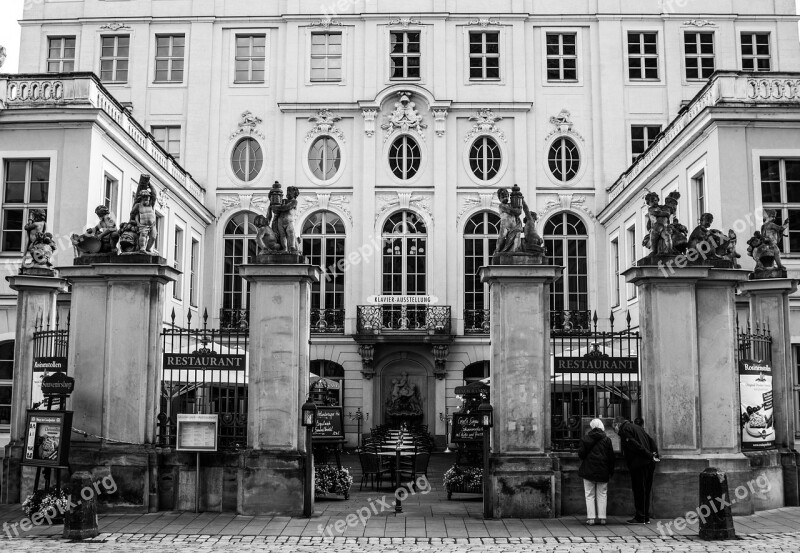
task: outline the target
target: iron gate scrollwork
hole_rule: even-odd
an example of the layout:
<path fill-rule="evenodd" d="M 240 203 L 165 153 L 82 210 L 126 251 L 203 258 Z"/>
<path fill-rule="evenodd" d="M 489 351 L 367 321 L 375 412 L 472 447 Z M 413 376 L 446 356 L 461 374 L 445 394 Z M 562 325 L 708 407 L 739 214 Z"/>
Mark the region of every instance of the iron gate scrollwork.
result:
<path fill-rule="evenodd" d="M 588 312 L 553 314 L 551 333 L 551 438 L 553 451 L 575 451 L 588 428 L 587 420 L 593 418 L 610 419 L 620 415 L 633 420 L 641 411 L 640 333 L 631 329 L 630 313 L 626 319 L 626 328 L 620 331 L 614 331 L 614 313 L 608 318 L 609 330 L 598 330 L 598 318 L 596 313 L 590 318 Z"/>
<path fill-rule="evenodd" d="M 219 414 L 218 449 L 225 450 L 246 448 L 247 443 L 247 420 L 248 374 L 247 360 L 248 332 L 246 328 L 208 329 L 208 313 L 204 311 L 202 327 L 191 328 L 191 311 L 187 317 L 187 328 L 182 328 L 175 325 L 174 309 L 171 316 L 171 325 L 162 331 L 164 356 L 162 371 L 160 410 L 157 417 L 158 431 L 157 442 L 164 446 L 175 446 L 177 414 Z"/>

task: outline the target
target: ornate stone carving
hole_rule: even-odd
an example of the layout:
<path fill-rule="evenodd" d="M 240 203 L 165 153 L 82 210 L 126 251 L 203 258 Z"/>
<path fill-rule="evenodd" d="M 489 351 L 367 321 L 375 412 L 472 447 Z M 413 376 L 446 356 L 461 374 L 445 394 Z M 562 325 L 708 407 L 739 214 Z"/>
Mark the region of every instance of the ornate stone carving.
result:
<path fill-rule="evenodd" d="M 469 118 L 469 120 L 475 123 L 465 137 L 464 142 L 468 142 L 477 136 L 485 134 L 496 134 L 503 142 L 507 141 L 503 131 L 495 124 L 503 119 L 501 116 L 495 116 L 492 110 L 485 108 L 478 111 L 476 115 Z"/>
<path fill-rule="evenodd" d="M 433 221 L 432 204 L 432 195 L 428 194 L 416 194 L 413 192 L 379 192 L 376 196 L 376 221 L 388 210 L 399 207 L 405 209 L 414 209 L 425 213 L 431 222 Z"/>
<path fill-rule="evenodd" d="M 315 116 L 309 117 L 308 121 L 315 124 L 310 131 L 306 134 L 305 138 L 306 142 L 319 135 L 324 134 L 332 135 L 338 138 L 345 143 L 344 135 L 340 129 L 334 123 L 341 121 L 341 117 L 336 116 L 330 109 L 320 109 Z"/>
<path fill-rule="evenodd" d="M 56 248 L 52 234 L 47 232 L 46 219 L 46 210 L 42 209 L 31 209 L 29 213 L 29 220 L 24 229 L 28 234 L 28 240 L 25 254 L 22 261 L 23 270 L 31 267 L 48 269 L 52 267 L 50 260 Z"/>
<path fill-rule="evenodd" d="M 688 20 L 683 22 L 683 26 L 706 27 L 713 27 L 717 25 L 713 22 L 708 20 L 698 19 Z"/>
<path fill-rule="evenodd" d="M 375 373 L 373 366 L 374 352 L 375 346 L 372 344 L 363 344 L 359 346 L 359 353 L 362 359 L 362 369 L 361 371 L 364 378 L 368 380 L 372 379 Z"/>
<path fill-rule="evenodd" d="M 249 110 L 242 113 L 242 119 L 238 124 L 238 128 L 230 135 L 230 139 L 234 139 L 240 135 L 256 135 L 265 140 L 265 135 L 257 128 L 263 123 L 262 119 L 254 115 Z"/>
<path fill-rule="evenodd" d="M 595 217 L 594 213 L 588 208 L 586 196 L 582 195 L 566 194 L 559 194 L 554 197 L 552 197 L 546 202 L 545 207 L 537 212 L 538 218 L 544 218 L 548 213 L 559 209 L 564 210 L 571 209 L 583 211 L 593 220 Z"/>
<path fill-rule="evenodd" d="M 131 211 L 130 218 L 127 230 L 133 232 L 131 225 L 135 225 L 138 233 L 138 253 L 144 253 L 152 255 L 159 255 L 155 247 L 158 237 L 157 219 L 154 207 L 154 203 L 157 196 L 157 192 L 154 185 L 150 181 L 150 175 L 141 175 L 137 190 L 135 203 Z"/>
<path fill-rule="evenodd" d="M 554 128 L 547 136 L 544 140 L 548 140 L 552 137 L 558 135 L 571 135 L 583 142 L 584 138 L 574 130 L 574 124 L 571 119 L 571 114 L 567 109 L 562 109 L 558 115 L 550 118 L 550 124 L 554 126 Z"/>
<path fill-rule="evenodd" d="M 269 194 L 269 204 L 266 215 L 257 217 L 254 222 L 259 230 L 257 235 L 258 255 L 269 255 L 277 253 L 284 254 L 297 254 L 299 249 L 299 239 L 296 235 L 294 226 L 298 204 L 299 189 L 293 186 L 287 187 L 285 199 L 280 183 L 276 180 Z"/>
<path fill-rule="evenodd" d="M 501 264 L 542 264 L 544 260 L 545 249 L 541 238 L 535 231 L 536 214 L 531 213 L 518 186 L 514 185 L 510 193 L 505 187 L 498 190 L 497 195 L 500 202 L 499 208 L 501 220 L 498 240 L 494 254 L 494 258 Z M 525 226 L 519 217 L 524 213 L 525 215 Z"/>
<path fill-rule="evenodd" d="M 323 192 L 315 192 L 317 193 L 301 195 L 298 199 L 298 213 L 302 215 L 313 209 L 317 209 L 327 210 L 331 207 L 335 207 L 345 215 L 352 225 L 353 221 L 352 213 L 350 209 L 351 196 L 344 194 L 334 194 Z"/>
<path fill-rule="evenodd" d="M 110 23 L 99 26 L 101 30 L 109 30 L 115 32 L 124 29 L 131 29 L 132 27 L 126 24 L 117 22 L 112 22 L 114 23 Z"/>
<path fill-rule="evenodd" d="M 7 51 L 5 47 L 1 45 L 0 46 L 0 67 L 1 69 L 7 57 Z"/>
<path fill-rule="evenodd" d="M 748 254 L 757 262 L 752 275 L 752 279 L 783 278 L 787 278 L 787 272 L 782 262 L 778 245 L 783 239 L 789 221 L 782 226 L 774 222 L 776 215 L 775 210 L 764 210 L 764 223 L 759 231 L 755 232 L 753 237 L 748 242 Z"/>
<path fill-rule="evenodd" d="M 389 25 L 399 25 L 407 29 L 410 25 L 420 25 L 421 21 L 417 19 L 411 18 L 396 18 L 389 21 Z"/>
<path fill-rule="evenodd" d="M 87 229 L 82 235 L 72 234 L 71 241 L 75 250 L 76 257 L 81 257 L 93 254 L 109 254 L 116 251 L 120 236 L 120 233 L 116 222 L 106 206 L 100 205 L 95 209 L 95 213 L 100 219 L 95 227 Z"/>
<path fill-rule="evenodd" d="M 419 387 L 408 380 L 409 375 L 406 371 L 402 371 L 400 377 L 391 380 L 392 390 L 386 402 L 387 410 L 387 414 L 394 417 L 417 417 L 423 414 Z"/>
<path fill-rule="evenodd" d="M 436 344 L 432 346 L 433 355 L 435 361 L 434 376 L 439 380 L 443 380 L 446 376 L 447 372 L 446 367 L 446 362 L 449 355 L 449 346 L 446 344 Z"/>
<path fill-rule="evenodd" d="M 781 102 L 792 101 L 800 101 L 800 79 L 774 78 L 760 78 L 754 77 L 747 80 L 746 95 L 748 100 Z"/>
<path fill-rule="evenodd" d="M 314 27 L 317 26 L 321 27 L 327 30 L 332 26 L 342 26 L 342 22 L 338 20 L 331 18 L 322 18 L 318 20 L 311 23 L 310 26 Z"/>
<path fill-rule="evenodd" d="M 223 196 L 218 196 L 218 203 L 220 206 L 218 209 L 219 216 L 230 210 L 235 209 L 241 207 L 241 200 L 239 195 L 227 195 Z"/>
<path fill-rule="evenodd" d="M 441 137 L 444 136 L 446 129 L 446 121 L 448 114 L 448 109 L 433 109 L 432 111 L 434 118 L 434 129 L 437 137 Z"/>
<path fill-rule="evenodd" d="M 409 132 L 414 131 L 421 139 L 425 140 L 424 131 L 428 126 L 423 122 L 424 118 L 420 115 L 416 108 L 416 104 L 411 101 L 411 93 L 407 92 L 399 92 L 400 100 L 394 104 L 395 109 L 391 114 L 387 116 L 387 122 L 380 127 L 385 131 L 384 142 L 390 138 L 395 132 Z"/>
<path fill-rule="evenodd" d="M 370 138 L 374 137 L 375 131 L 375 121 L 377 116 L 378 110 L 376 109 L 362 109 L 362 115 L 364 119 L 364 128 L 366 136 Z"/>
<path fill-rule="evenodd" d="M 648 193 L 645 197 L 645 201 L 648 206 L 647 234 L 643 242 L 644 246 L 652 251 L 648 260 L 652 261 L 659 256 L 675 256 L 684 253 L 688 246 L 688 229 L 678 221 L 675 215 L 680 195 L 678 191 L 669 194 L 663 205 L 659 205 L 659 196 L 655 193 Z"/>
<path fill-rule="evenodd" d="M 457 217 L 459 225 L 465 213 L 475 207 L 479 206 L 483 209 L 496 209 L 496 206 L 499 205 L 499 201 L 496 195 L 491 193 L 483 193 L 479 194 L 460 195 L 460 205 Z"/>
<path fill-rule="evenodd" d="M 472 19 L 468 21 L 468 25 L 478 25 L 482 27 L 487 27 L 490 25 L 500 25 L 500 20 L 495 18 L 479 18 L 477 19 Z"/>

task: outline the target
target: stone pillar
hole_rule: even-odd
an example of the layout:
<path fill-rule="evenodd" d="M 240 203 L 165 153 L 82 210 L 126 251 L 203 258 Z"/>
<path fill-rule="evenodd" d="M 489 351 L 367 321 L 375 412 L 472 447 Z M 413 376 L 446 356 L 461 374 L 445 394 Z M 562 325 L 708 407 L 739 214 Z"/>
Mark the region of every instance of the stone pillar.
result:
<path fill-rule="evenodd" d="M 111 473 L 119 489 L 113 497 L 100 499 L 101 504 L 112 505 L 115 498 L 134 510 L 146 512 L 155 497 L 155 482 L 150 482 L 150 467 L 156 428 L 155 418 L 161 393 L 162 343 L 161 332 L 164 324 L 165 286 L 176 279 L 178 271 L 167 265 L 163 259 L 141 256 L 119 257 L 114 257 L 115 263 L 92 263 L 92 258 L 81 258 L 82 264 L 59 269 L 72 285 L 69 366 L 75 378 L 75 389 L 71 399 L 74 426 L 88 435 L 73 434 L 70 462 L 73 471 L 86 470 L 96 480 Z"/>
<path fill-rule="evenodd" d="M 750 325 L 754 330 L 757 324 L 761 327 L 768 325 L 772 338 L 773 394 L 776 441 L 779 451 L 784 491 L 783 501 L 786 506 L 800 506 L 800 476 L 798 472 L 798 456 L 793 450 L 797 448 L 792 396 L 795 385 L 800 384 L 794 380 L 792 359 L 789 304 L 789 296 L 797 290 L 797 281 L 792 279 L 765 279 L 748 281 L 740 284 L 740 291 L 749 298 Z M 759 459 L 761 466 L 766 459 Z"/>
<path fill-rule="evenodd" d="M 560 277 L 563 268 L 543 265 L 494 265 L 481 268 L 481 280 L 490 284 L 491 309 L 490 356 L 492 371 L 492 392 L 494 412 L 494 425 L 492 431 L 492 454 L 490 460 L 490 497 L 485 497 L 484 502 L 490 501 L 493 518 L 552 518 L 560 513 L 560 476 L 558 458 L 551 456 L 550 409 L 551 377 L 549 301 L 551 284 Z"/>
<path fill-rule="evenodd" d="M 740 449 L 738 373 L 736 358 L 736 327 L 735 286 L 747 278 L 747 271 L 713 268 L 705 266 L 673 267 L 667 272 L 656 266 L 631 267 L 625 274 L 626 280 L 639 288 L 640 308 L 643 416 L 646 428 L 656 440 L 663 462 L 658 465 L 653 491 L 655 516 L 678 516 L 696 508 L 696 476 L 710 465 L 723 470 L 734 486 L 749 480 L 749 462 Z M 738 501 L 734 509 L 735 514 L 751 514 L 752 504 L 749 498 Z"/>
<path fill-rule="evenodd" d="M 2 503 L 20 503 L 22 470 L 20 464 L 24 447 L 26 416 L 26 412 L 32 404 L 33 350 L 33 336 L 37 322 L 46 326 L 54 318 L 57 294 L 67 292 L 67 284 L 64 279 L 53 276 L 51 271 L 41 270 L 43 274 L 23 274 L 6 278 L 11 288 L 17 292 L 16 325 L 11 416 L 10 441 L 6 447 L 3 462 L 3 472 Z"/>
<path fill-rule="evenodd" d="M 250 284 L 250 327 L 248 405 L 248 453 L 239 488 L 239 513 L 244 514 L 299 516 L 303 514 L 304 467 L 305 437 L 300 419 L 300 407 L 308 397 L 311 284 L 320 278 L 320 269 L 301 262 L 301 256 L 264 256 L 292 258 L 293 263 L 278 262 L 240 266 L 240 273 Z"/>

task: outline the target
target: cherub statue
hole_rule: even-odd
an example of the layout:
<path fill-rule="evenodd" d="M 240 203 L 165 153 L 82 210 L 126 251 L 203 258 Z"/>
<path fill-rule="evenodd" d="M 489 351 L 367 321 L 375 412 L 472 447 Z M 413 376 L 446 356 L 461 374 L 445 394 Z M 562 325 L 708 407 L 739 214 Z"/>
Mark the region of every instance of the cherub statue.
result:
<path fill-rule="evenodd" d="M 41 209 L 31 209 L 29 213 L 29 220 L 23 229 L 28 232 L 28 241 L 26 251 L 30 252 L 32 246 L 38 242 L 43 237 L 46 230 L 46 212 Z"/>
<path fill-rule="evenodd" d="M 259 254 L 278 251 L 281 249 L 280 243 L 272 228 L 270 226 L 267 217 L 259 215 L 255 218 L 254 223 L 258 230 L 257 232 L 256 241 Z"/>
<path fill-rule="evenodd" d="M 648 234 L 645 238 L 643 245 L 651 250 L 652 254 L 665 255 L 671 255 L 674 251 L 672 245 L 672 235 L 669 226 L 672 213 L 666 205 L 659 205 L 659 196 L 655 193 L 650 192 L 645 197 L 645 201 L 648 206 L 648 217 L 647 226 Z"/>
<path fill-rule="evenodd" d="M 703 213 L 700 218 L 700 224 L 694 229 L 689 237 L 689 248 L 699 252 L 707 258 L 714 259 L 718 259 L 719 257 L 716 252 L 718 246 L 720 246 L 718 235 L 711 227 L 713 220 L 713 215 L 710 213 Z M 726 237 L 725 242 L 728 242 Z"/>
<path fill-rule="evenodd" d="M 28 233 L 28 242 L 26 248 L 26 254 L 23 262 L 23 266 L 52 267 L 50 261 L 54 252 L 56 247 L 52 234 L 46 231 L 46 211 L 41 209 L 31 209 L 29 216 L 29 221 L 24 228 Z"/>
<path fill-rule="evenodd" d="M 509 253 L 519 251 L 521 243 L 521 233 L 523 229 L 520 219 L 523 210 L 512 205 L 510 201 L 510 191 L 505 188 L 501 188 L 496 192 L 500 202 L 499 208 L 501 220 L 498 239 L 495 251 L 495 255 L 502 253 Z"/>
<path fill-rule="evenodd" d="M 299 192 L 298 188 L 293 186 L 288 186 L 286 193 L 286 198 L 279 204 L 271 205 L 271 210 L 275 215 L 273 231 L 274 230 L 280 243 L 282 250 L 287 253 L 297 253 L 298 249 L 298 241 L 294 231 L 294 227 L 295 215 L 298 204 L 297 199 Z"/>
<path fill-rule="evenodd" d="M 139 233 L 137 224 L 134 222 L 129 222 L 121 224 L 119 232 L 120 236 L 117 246 L 119 253 L 135 253 L 138 248 L 139 242 Z"/>
<path fill-rule="evenodd" d="M 136 223 L 139 232 L 138 241 L 138 251 L 151 254 L 158 254 L 154 247 L 158 236 L 156 224 L 156 214 L 152 204 L 153 197 L 149 189 L 144 189 L 138 195 L 139 201 L 134 205 L 130 215 L 130 221 Z"/>
<path fill-rule="evenodd" d="M 728 241 L 725 247 L 724 253 L 721 256 L 731 262 L 733 269 L 740 269 L 741 267 L 737 260 L 742 256 L 736 252 L 736 247 L 738 239 L 734 229 L 729 229 L 728 234 Z"/>
<path fill-rule="evenodd" d="M 530 212 L 527 204 L 523 199 L 523 210 L 525 214 L 524 225 L 523 251 L 533 254 L 542 255 L 545 253 L 544 241 L 541 236 L 537 233 L 535 226 L 538 217 L 536 213 Z"/>
<path fill-rule="evenodd" d="M 82 235 L 73 234 L 71 240 L 75 248 L 78 255 L 102 253 L 110 253 L 116 251 L 117 245 L 119 238 L 119 230 L 115 221 L 108 208 L 104 205 L 100 205 L 95 210 L 95 214 L 98 216 L 99 220 L 96 226 L 88 229 Z"/>
<path fill-rule="evenodd" d="M 770 246 L 772 250 L 775 266 L 780 269 L 784 267 L 782 263 L 779 246 L 784 236 L 784 232 L 788 226 L 788 221 L 783 225 L 779 225 L 775 223 L 776 213 L 774 210 L 765 210 L 763 218 L 764 222 L 761 228 L 761 234 Z"/>

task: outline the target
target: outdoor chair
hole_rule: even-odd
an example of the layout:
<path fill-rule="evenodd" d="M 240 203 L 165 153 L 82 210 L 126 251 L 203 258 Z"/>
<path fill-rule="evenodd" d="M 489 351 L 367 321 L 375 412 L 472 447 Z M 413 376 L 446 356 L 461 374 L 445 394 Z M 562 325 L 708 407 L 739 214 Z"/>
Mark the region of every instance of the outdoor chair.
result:
<path fill-rule="evenodd" d="M 368 453 L 364 451 L 359 453 L 359 458 L 361 466 L 362 474 L 361 482 L 359 490 L 363 489 L 363 483 L 371 478 L 373 489 L 375 489 L 376 482 L 377 480 L 377 489 L 380 489 L 380 486 L 382 475 L 391 472 L 388 468 L 383 468 L 381 461 L 381 457 L 374 453 Z"/>

